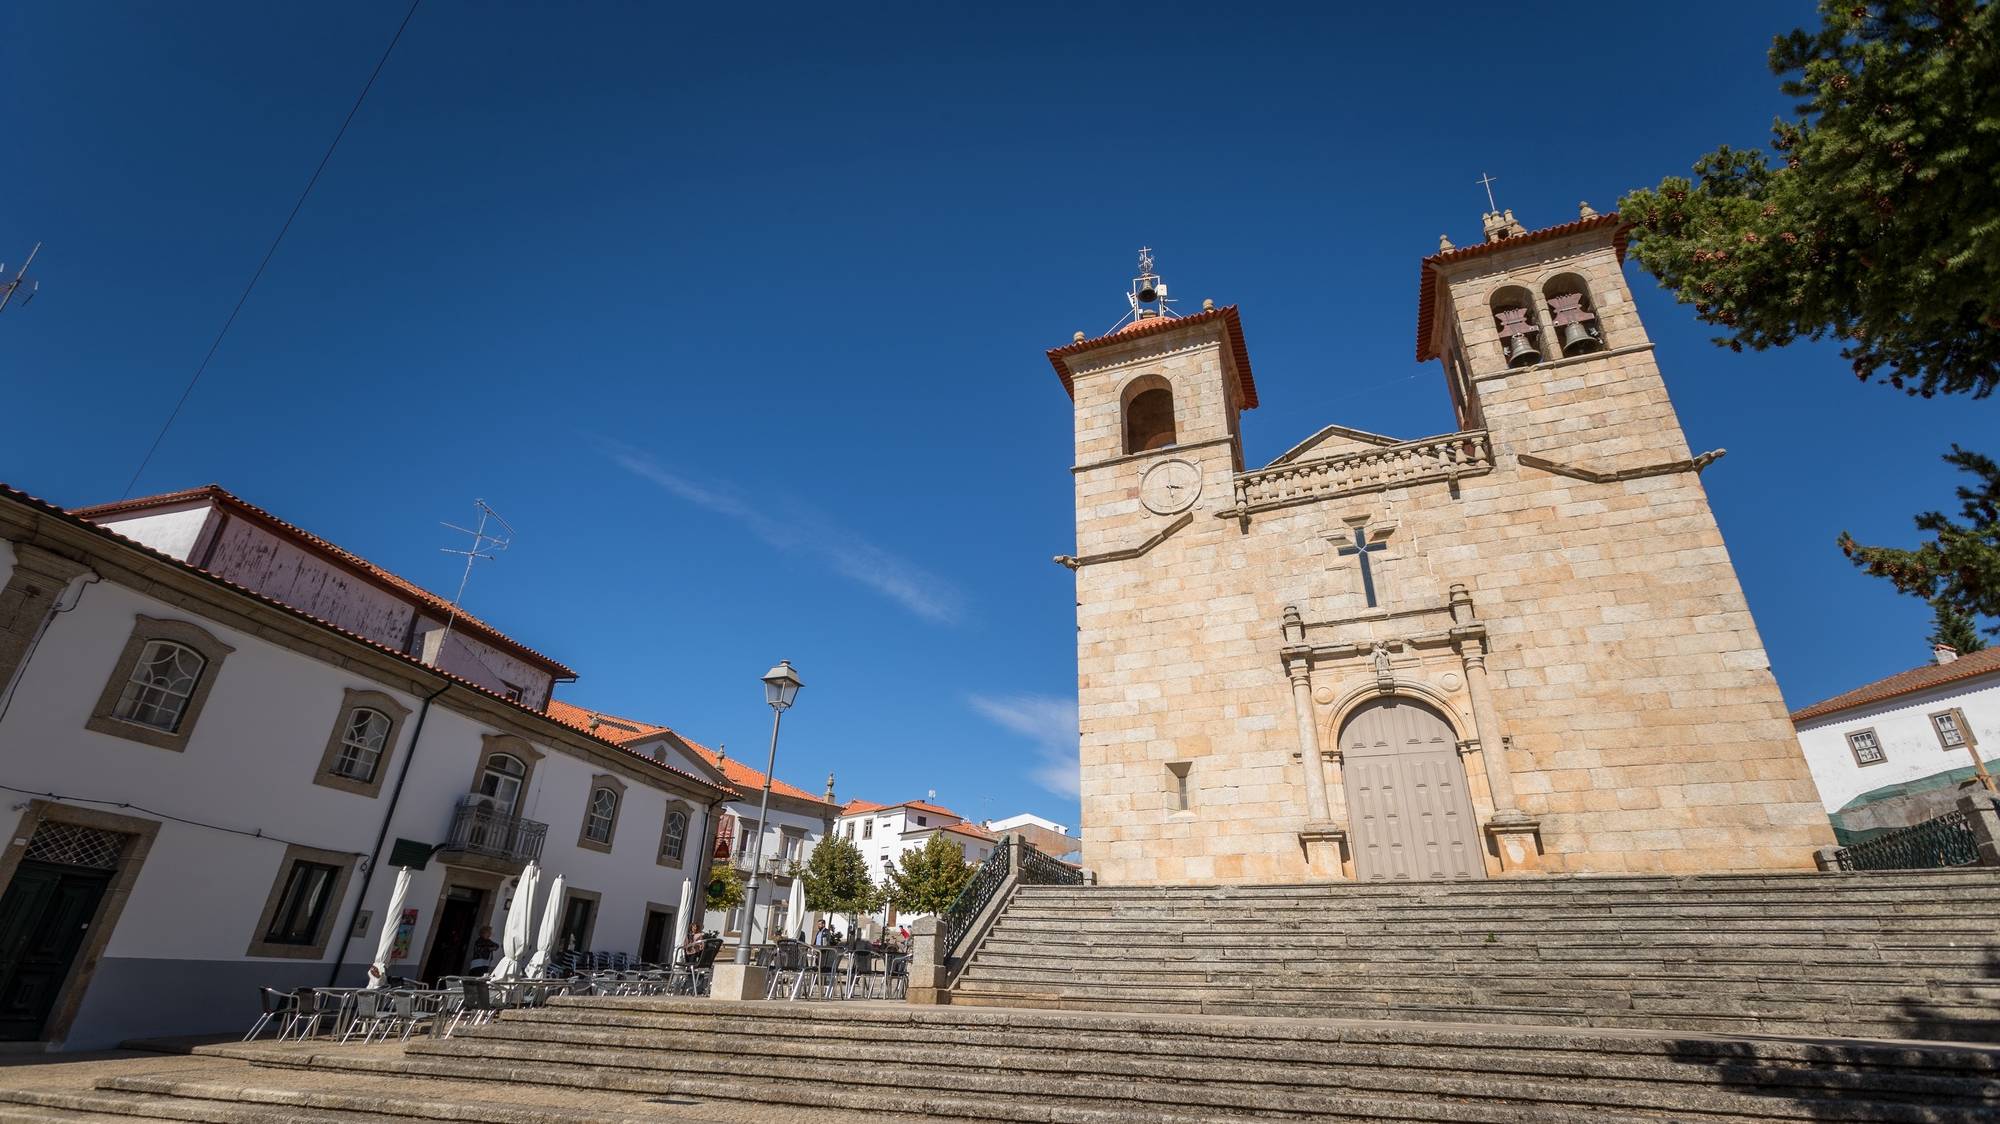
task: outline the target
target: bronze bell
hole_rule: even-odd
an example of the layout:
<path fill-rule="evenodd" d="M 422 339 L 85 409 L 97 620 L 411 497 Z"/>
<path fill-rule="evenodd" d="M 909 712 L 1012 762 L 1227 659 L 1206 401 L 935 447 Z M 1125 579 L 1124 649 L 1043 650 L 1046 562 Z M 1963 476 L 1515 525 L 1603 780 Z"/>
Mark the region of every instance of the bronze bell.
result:
<path fill-rule="evenodd" d="M 1534 335 L 1523 333 L 1506 338 L 1503 343 L 1509 367 L 1523 367 L 1540 361 L 1541 357 Z"/>
<path fill-rule="evenodd" d="M 1603 346 L 1600 338 L 1587 321 L 1577 321 L 1561 325 L 1559 333 L 1563 353 L 1570 356 L 1584 354 L 1598 350 Z"/>

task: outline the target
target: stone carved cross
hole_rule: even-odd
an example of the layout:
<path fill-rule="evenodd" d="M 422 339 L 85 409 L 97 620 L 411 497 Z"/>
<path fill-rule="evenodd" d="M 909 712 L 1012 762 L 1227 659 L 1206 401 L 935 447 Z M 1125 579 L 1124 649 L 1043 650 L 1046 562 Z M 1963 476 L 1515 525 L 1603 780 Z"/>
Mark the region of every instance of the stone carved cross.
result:
<path fill-rule="evenodd" d="M 1362 584 L 1366 605 L 1371 608 L 1378 607 L 1378 598 L 1370 555 L 1388 550 L 1387 544 L 1380 540 L 1385 537 L 1394 529 L 1392 525 L 1380 528 L 1371 536 L 1365 523 L 1357 523 L 1352 526 L 1354 543 L 1340 545 L 1336 551 L 1341 557 L 1354 556 L 1358 558 Z"/>

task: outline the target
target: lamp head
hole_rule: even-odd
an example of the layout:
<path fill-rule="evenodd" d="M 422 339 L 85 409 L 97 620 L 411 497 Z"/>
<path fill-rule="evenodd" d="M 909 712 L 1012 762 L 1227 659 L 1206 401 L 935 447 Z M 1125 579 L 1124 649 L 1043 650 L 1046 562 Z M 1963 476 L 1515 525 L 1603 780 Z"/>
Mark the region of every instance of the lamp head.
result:
<path fill-rule="evenodd" d="M 774 667 L 762 677 L 765 685 L 767 703 L 775 710 L 781 711 L 790 707 L 803 682 L 787 660 Z"/>

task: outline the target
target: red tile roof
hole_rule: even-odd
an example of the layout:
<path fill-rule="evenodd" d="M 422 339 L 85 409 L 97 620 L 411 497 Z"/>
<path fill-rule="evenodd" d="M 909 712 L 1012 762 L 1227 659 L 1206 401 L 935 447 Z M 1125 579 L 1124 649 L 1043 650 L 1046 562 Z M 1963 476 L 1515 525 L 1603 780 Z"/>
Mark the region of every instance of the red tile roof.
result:
<path fill-rule="evenodd" d="M 123 535 L 30 494 L 0 482 L 0 499 L 9 499 L 147 557 L 183 571 L 219 587 L 350 640 L 541 721 L 556 721 L 549 715 L 467 679 L 425 663 L 415 657 L 306 612 L 290 604 L 224 578 Z M 737 795 L 733 789 L 629 750 L 607 739 L 585 734 L 650 765 L 725 796 Z"/>
<path fill-rule="evenodd" d="M 949 817 L 953 820 L 964 820 L 957 813 L 947 808 L 922 801 L 914 800 L 892 805 L 885 805 L 863 800 L 854 800 L 842 809 L 842 815 L 851 815 L 872 812 L 881 812 L 907 808 L 924 813 Z"/>
<path fill-rule="evenodd" d="M 587 710 L 559 700 L 550 700 L 547 714 L 564 724 L 593 734 L 601 739 L 624 745 L 672 731 L 667 727 L 650 724 L 597 711 Z"/>
<path fill-rule="evenodd" d="M 673 736 L 709 765 L 719 770 L 730 783 L 746 794 L 761 792 L 765 774 L 742 762 L 725 758 L 719 753 L 669 727 L 551 701 L 549 714 L 557 720 L 623 746 L 664 734 Z M 822 804 L 828 803 L 822 797 L 775 778 L 771 783 L 773 793 Z M 592 717 L 599 719 L 595 731 L 590 730 L 589 723 Z"/>
<path fill-rule="evenodd" d="M 1243 409 L 1257 408 L 1258 399 L 1237 306 L 1232 305 L 1176 318 L 1157 318 L 1135 322 L 1107 335 L 1051 349 L 1046 353 L 1067 393 L 1074 397 L 1073 376 L 1067 364 L 1068 358 L 1112 342 L 1123 342 L 1136 337 L 1160 333 L 1175 328 L 1217 321 L 1221 324 L 1238 372 Z"/>
<path fill-rule="evenodd" d="M 1928 664 L 1890 676 L 1793 712 L 1790 717 L 1795 723 L 1988 674 L 2000 673 L 2000 646 L 1958 657 L 1948 664 Z"/>
<path fill-rule="evenodd" d="M 845 816 L 854 815 L 877 811 L 888 807 L 878 803 L 860 799 L 850 801 L 841 808 L 841 815 Z"/>
<path fill-rule="evenodd" d="M 1416 351 L 1416 359 L 1421 362 L 1438 357 L 1431 345 L 1436 309 L 1438 267 L 1506 249 L 1549 240 L 1589 230 L 1615 227 L 1614 246 L 1621 264 L 1627 243 L 1626 233 L 1615 211 L 1491 242 L 1482 242 L 1437 253 L 1424 258 L 1420 266 L 1420 283 Z"/>
<path fill-rule="evenodd" d="M 329 559 L 408 596 L 437 613 L 448 616 L 455 612 L 450 602 L 333 543 L 246 502 L 215 483 L 196 488 L 71 509 L 70 514 L 94 522 L 107 517 L 189 502 L 208 501 L 300 542 Z M 456 609 L 456 624 L 504 649 L 538 664 L 557 678 L 575 678 L 577 673 L 559 662 L 524 645 L 461 609 Z"/>
<path fill-rule="evenodd" d="M 994 842 L 998 837 L 970 823 L 953 823 L 937 828 L 920 828 L 919 831 L 938 830 L 965 835 L 986 842 Z"/>

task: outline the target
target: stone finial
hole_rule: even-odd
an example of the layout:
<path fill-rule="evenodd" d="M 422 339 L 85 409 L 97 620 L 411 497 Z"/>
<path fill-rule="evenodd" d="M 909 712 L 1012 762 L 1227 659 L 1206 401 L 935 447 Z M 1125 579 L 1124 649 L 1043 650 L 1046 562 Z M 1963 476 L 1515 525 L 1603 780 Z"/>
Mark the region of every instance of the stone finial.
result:
<path fill-rule="evenodd" d="M 1214 300 L 1206 297 L 1202 302 L 1202 311 L 1206 312 L 1214 310 L 1215 306 Z"/>
<path fill-rule="evenodd" d="M 830 771 L 826 783 L 825 798 L 828 803 L 835 803 L 835 776 L 834 772 Z"/>
<path fill-rule="evenodd" d="M 1439 241 L 1438 252 L 1444 252 L 1455 249 L 1454 245 L 1445 234 L 1440 234 Z"/>
<path fill-rule="evenodd" d="M 1486 242 L 1495 242 L 1525 233 L 1525 227 L 1515 218 L 1510 208 L 1487 213 L 1482 216 L 1482 226 Z"/>
<path fill-rule="evenodd" d="M 1462 583 L 1454 583 L 1449 588 L 1449 605 L 1454 625 L 1470 625 L 1475 619 L 1473 605 L 1467 586 Z"/>
<path fill-rule="evenodd" d="M 1590 206 L 1587 201 L 1579 202 L 1579 219 L 1588 219 L 1596 217 L 1598 213 Z"/>
<path fill-rule="evenodd" d="M 1085 332 L 1079 330 L 1074 332 L 1073 337 L 1073 342 L 1078 343 L 1084 342 L 1087 338 Z"/>
<path fill-rule="evenodd" d="M 1287 645 L 1296 645 L 1304 643 L 1304 624 L 1299 608 L 1294 605 L 1286 605 L 1283 614 L 1283 632 Z"/>
<path fill-rule="evenodd" d="M 718 744 L 717 751 L 718 765 L 726 761 L 726 744 Z"/>

